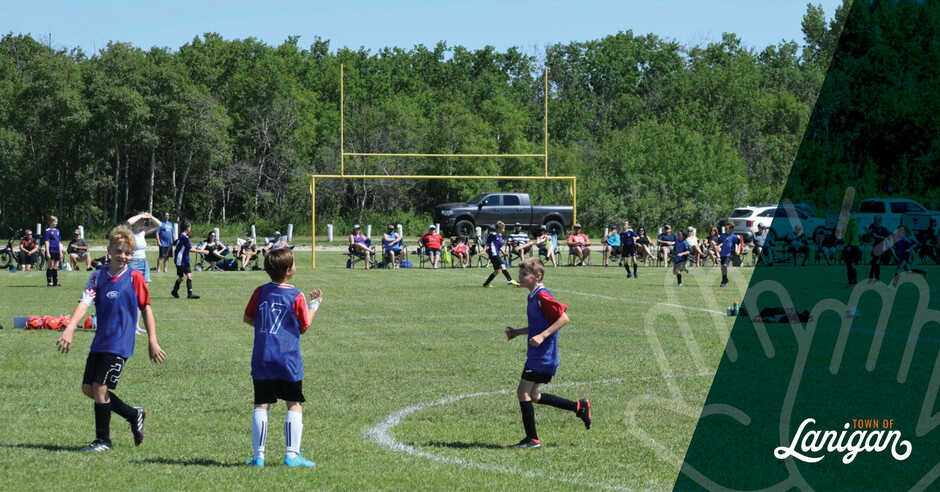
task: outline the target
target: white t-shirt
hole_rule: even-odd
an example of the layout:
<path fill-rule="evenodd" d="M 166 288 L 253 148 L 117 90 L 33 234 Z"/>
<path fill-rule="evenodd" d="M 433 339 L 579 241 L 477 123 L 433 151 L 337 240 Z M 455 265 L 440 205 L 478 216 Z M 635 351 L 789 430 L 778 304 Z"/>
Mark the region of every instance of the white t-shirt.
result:
<path fill-rule="evenodd" d="M 147 248 L 145 237 L 146 233 L 146 229 L 145 229 L 133 234 L 135 241 L 135 248 L 132 255 L 132 258 L 146 259 L 146 246 Z"/>

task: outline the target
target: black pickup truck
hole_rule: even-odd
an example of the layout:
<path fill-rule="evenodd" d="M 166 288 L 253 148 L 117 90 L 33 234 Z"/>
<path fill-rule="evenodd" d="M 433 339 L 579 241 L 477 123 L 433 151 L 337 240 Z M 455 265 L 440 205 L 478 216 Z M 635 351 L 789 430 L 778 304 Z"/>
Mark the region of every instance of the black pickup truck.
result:
<path fill-rule="evenodd" d="M 481 193 L 465 203 L 450 203 L 438 205 L 435 209 L 434 221 L 440 224 L 441 234 L 453 236 L 472 236 L 476 226 L 484 228 L 502 220 L 510 231 L 515 223 L 521 223 L 525 230 L 535 232 L 543 225 L 551 233 L 562 237 L 565 231 L 571 229 L 573 213 L 573 206 L 533 206 L 527 193 Z"/>

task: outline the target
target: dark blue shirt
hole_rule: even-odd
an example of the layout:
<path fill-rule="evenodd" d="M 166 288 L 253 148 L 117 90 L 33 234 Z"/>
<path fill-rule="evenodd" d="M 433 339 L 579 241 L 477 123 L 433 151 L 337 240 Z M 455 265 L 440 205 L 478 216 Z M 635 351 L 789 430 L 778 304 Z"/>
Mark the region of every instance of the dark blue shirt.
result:
<path fill-rule="evenodd" d="M 719 241 L 720 247 L 720 256 L 725 257 L 731 257 L 733 254 L 736 246 L 739 244 L 740 240 L 737 235 L 733 234 L 728 234 L 724 233 L 719 236 Z"/>
<path fill-rule="evenodd" d="M 173 224 L 169 221 L 165 221 L 157 231 L 158 245 L 161 247 L 168 247 L 172 245 L 173 241 Z"/>
<path fill-rule="evenodd" d="M 628 230 L 620 232 L 620 240 L 621 244 L 627 246 L 636 244 L 635 243 L 636 238 L 638 238 L 638 234 L 634 231 L 632 229 L 628 229 Z"/>
<path fill-rule="evenodd" d="M 678 239 L 676 235 L 672 233 L 668 234 L 661 234 L 658 236 L 658 240 L 665 241 L 667 241 L 675 243 Z"/>
<path fill-rule="evenodd" d="M 500 257 L 503 244 L 503 235 L 492 231 L 492 233 L 488 234 L 486 241 L 486 249 L 488 256 L 493 257 Z"/>
<path fill-rule="evenodd" d="M 55 228 L 49 228 L 45 230 L 43 235 L 43 239 L 47 246 L 49 253 L 60 253 L 60 246 L 61 242 L 59 229 Z"/>
<path fill-rule="evenodd" d="M 192 246 L 188 236 L 185 233 L 181 233 L 178 239 L 175 258 L 175 266 L 185 267 L 190 265 L 190 251 Z"/>
<path fill-rule="evenodd" d="M 684 261 L 688 259 L 688 255 L 684 255 L 680 256 L 680 254 L 691 250 L 688 244 L 685 240 L 681 241 L 677 241 L 674 246 L 675 246 L 674 252 L 675 254 L 675 262 L 680 262 Z"/>

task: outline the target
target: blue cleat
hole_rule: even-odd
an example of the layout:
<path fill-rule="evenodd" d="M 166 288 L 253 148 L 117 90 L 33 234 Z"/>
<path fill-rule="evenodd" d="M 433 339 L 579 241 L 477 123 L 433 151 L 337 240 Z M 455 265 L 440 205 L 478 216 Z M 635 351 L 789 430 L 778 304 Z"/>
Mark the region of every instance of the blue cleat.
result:
<path fill-rule="evenodd" d="M 312 467 L 316 466 L 316 463 L 305 458 L 299 454 L 293 457 L 289 457 L 285 456 L 284 461 L 284 465 L 290 467 Z"/>
<path fill-rule="evenodd" d="M 265 462 L 263 458 L 255 458 L 245 464 L 248 465 L 246 466 L 260 468 L 264 468 L 264 466 Z"/>

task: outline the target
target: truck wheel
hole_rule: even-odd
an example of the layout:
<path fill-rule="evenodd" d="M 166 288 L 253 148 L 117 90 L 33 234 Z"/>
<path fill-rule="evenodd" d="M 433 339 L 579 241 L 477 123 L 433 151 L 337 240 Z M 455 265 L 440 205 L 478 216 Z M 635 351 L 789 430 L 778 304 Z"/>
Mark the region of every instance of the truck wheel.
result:
<path fill-rule="evenodd" d="M 560 222 L 552 220 L 553 221 L 549 221 L 544 225 L 549 233 L 557 236 L 558 237 L 562 237 L 565 231 L 563 226 Z"/>
<path fill-rule="evenodd" d="M 459 220 L 455 225 L 454 230 L 458 236 L 465 236 L 472 237 L 474 234 L 474 227 L 473 223 L 467 220 Z"/>

